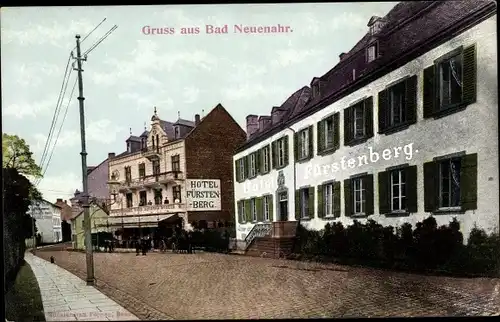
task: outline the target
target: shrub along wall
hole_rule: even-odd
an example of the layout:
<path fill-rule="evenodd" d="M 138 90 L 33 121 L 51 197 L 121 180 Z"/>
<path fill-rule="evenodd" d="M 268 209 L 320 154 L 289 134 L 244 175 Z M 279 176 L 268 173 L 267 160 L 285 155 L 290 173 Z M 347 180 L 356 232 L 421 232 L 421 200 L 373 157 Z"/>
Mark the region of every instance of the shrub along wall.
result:
<path fill-rule="evenodd" d="M 488 235 L 482 230 L 475 228 L 471 231 L 468 243 L 464 245 L 459 223 L 455 218 L 446 226 L 438 226 L 435 219 L 431 216 L 416 225 L 414 230 L 408 222 L 396 229 L 390 226 L 385 227 L 370 219 L 364 225 L 355 220 L 351 226 L 345 227 L 340 223 L 327 224 L 324 229 L 320 231 L 308 230 L 300 224 L 297 233 L 297 237 L 291 258 L 299 259 L 303 258 L 310 259 L 332 261 L 349 264 L 357 264 L 395 269 L 400 269 L 424 272 L 429 271 L 460 275 L 499 276 L 500 268 L 499 262 L 500 238 L 496 234 Z"/>

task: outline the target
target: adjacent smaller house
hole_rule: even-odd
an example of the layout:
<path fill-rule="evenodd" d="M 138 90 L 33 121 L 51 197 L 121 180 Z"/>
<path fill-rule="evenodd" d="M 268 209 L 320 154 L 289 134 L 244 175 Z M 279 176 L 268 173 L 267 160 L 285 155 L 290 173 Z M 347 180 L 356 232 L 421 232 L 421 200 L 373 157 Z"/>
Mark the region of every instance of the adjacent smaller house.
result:
<path fill-rule="evenodd" d="M 47 244 L 61 242 L 62 240 L 61 215 L 61 208 L 58 206 L 48 201 L 44 200 L 33 201 L 29 208 L 28 213 L 30 216 L 36 219 L 36 223 L 37 233 L 40 234 L 41 239 L 41 243 Z"/>
<path fill-rule="evenodd" d="M 108 232 L 108 219 L 109 215 L 102 207 L 95 203 L 90 204 L 90 217 L 92 230 L 91 231 L 92 234 L 99 232 Z M 71 224 L 73 239 L 73 249 L 85 249 L 85 243 L 84 214 L 83 210 L 71 219 Z"/>

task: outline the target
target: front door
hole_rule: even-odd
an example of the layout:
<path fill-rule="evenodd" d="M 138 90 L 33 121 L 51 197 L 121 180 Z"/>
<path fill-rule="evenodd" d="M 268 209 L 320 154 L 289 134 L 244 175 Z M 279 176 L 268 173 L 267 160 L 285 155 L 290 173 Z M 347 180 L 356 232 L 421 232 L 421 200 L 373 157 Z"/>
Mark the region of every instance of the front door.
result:
<path fill-rule="evenodd" d="M 288 221 L 288 207 L 287 192 L 283 192 L 279 194 L 279 220 L 282 221 Z"/>

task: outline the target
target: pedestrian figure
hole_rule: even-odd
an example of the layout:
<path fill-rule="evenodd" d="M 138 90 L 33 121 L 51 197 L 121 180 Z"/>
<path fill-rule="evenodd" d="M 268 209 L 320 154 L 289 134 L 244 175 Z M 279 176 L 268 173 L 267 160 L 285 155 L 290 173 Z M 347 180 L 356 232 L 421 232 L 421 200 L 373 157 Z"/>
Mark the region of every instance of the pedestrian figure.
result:
<path fill-rule="evenodd" d="M 148 240 L 144 239 L 142 241 L 142 255 L 144 256 L 146 255 L 148 246 L 149 246 L 147 241 Z"/>
<path fill-rule="evenodd" d="M 134 239 L 136 248 L 136 256 L 139 256 L 141 249 L 141 245 L 142 247 L 141 243 L 140 238 L 139 240 L 136 236 Z"/>

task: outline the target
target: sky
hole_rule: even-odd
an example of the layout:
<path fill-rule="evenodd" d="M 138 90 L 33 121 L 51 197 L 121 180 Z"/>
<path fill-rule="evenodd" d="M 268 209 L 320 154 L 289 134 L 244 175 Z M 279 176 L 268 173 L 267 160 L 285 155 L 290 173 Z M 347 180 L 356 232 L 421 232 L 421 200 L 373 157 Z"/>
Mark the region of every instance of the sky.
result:
<path fill-rule="evenodd" d="M 86 51 L 114 26 L 119 27 L 89 53 L 83 68 L 87 165 L 97 165 L 107 158 L 109 152 L 122 153 L 126 148 L 125 141 L 131 133 L 139 135 L 148 127 L 156 105 L 160 119 L 174 122 L 179 117 L 194 121 L 194 114 L 205 115 L 220 102 L 245 130 L 245 118 L 248 114 L 269 115 L 272 107 L 280 105 L 297 90 L 304 86 L 309 86 L 312 79 L 324 74 L 338 63 L 340 53 L 349 51 L 368 31 L 367 23 L 372 16 L 384 16 L 397 2 L 351 3 L 251 4 L 202 5 L 0 8 L 1 37 L 2 127 L 4 133 L 15 134 L 25 139 L 34 155 L 35 161 L 40 164 L 63 82 L 68 59 L 76 44 L 75 34 L 86 36 L 105 18 L 104 22 L 82 42 L 82 52 Z M 71 60 L 66 90 L 42 166 L 44 177 L 37 186 L 47 200 L 55 202 L 57 198 L 70 199 L 76 189 L 82 190 L 80 125 L 77 86 L 71 96 L 77 73 L 72 69 Z M 290 26 L 291 33 L 255 34 L 233 33 L 235 23 L 247 26 Z M 206 34 L 206 24 L 218 27 L 228 26 L 228 34 Z M 154 28 L 174 29 L 174 33 L 146 34 Z M 197 34 L 181 34 L 181 28 L 197 28 L 201 31 Z"/>

